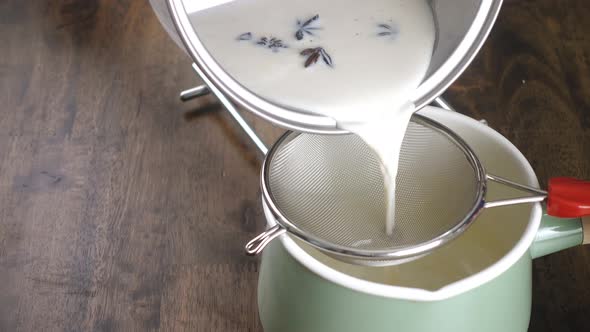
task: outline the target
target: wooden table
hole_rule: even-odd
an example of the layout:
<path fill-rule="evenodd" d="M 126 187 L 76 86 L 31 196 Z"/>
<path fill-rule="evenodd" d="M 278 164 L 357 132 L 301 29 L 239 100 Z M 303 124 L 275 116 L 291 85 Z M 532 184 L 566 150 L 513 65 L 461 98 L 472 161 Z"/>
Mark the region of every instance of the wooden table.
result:
<path fill-rule="evenodd" d="M 211 96 L 182 105 L 177 96 L 180 90 L 200 83 L 190 69 L 190 60 L 167 38 L 146 1 L 114 0 L 21 1 L 7 0 L 0 2 L 0 331 L 129 331 L 136 330 L 261 331 L 256 309 L 257 260 L 243 255 L 243 244 L 263 228 L 258 185 L 259 153 Z M 445 95 L 458 110 L 476 118 L 484 118 L 522 150 L 535 169 L 544 186 L 548 177 L 564 175 L 590 179 L 590 4 L 585 0 L 508 0 L 486 45 L 462 78 Z M 590 247 L 577 247 L 535 261 L 531 331 L 590 331 Z M 268 144 L 282 131 L 248 115 Z"/>

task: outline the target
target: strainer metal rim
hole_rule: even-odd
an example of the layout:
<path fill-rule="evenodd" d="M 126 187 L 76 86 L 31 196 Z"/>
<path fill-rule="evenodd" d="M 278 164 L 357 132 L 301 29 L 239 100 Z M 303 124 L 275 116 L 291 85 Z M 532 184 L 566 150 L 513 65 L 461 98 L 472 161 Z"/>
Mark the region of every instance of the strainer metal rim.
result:
<path fill-rule="evenodd" d="M 434 129 L 446 136 L 460 148 L 470 163 L 474 168 L 477 186 L 473 206 L 461 221 L 444 233 L 428 241 L 412 246 L 399 246 L 384 250 L 370 250 L 353 248 L 332 243 L 310 234 L 291 223 L 274 202 L 274 199 L 269 187 L 270 163 L 278 149 L 285 140 L 293 134 L 298 135 L 310 133 L 295 133 L 291 131 L 285 132 L 270 148 L 262 164 L 261 177 L 261 186 L 263 199 L 270 209 L 278 225 L 294 236 L 319 249 L 338 255 L 361 259 L 385 260 L 390 259 L 394 260 L 417 256 L 428 252 L 449 242 L 464 232 L 472 223 L 485 207 L 485 198 L 487 190 L 486 174 L 485 169 L 470 146 L 459 136 L 450 129 L 442 124 L 425 116 L 413 113 L 411 121 L 425 125 Z"/>

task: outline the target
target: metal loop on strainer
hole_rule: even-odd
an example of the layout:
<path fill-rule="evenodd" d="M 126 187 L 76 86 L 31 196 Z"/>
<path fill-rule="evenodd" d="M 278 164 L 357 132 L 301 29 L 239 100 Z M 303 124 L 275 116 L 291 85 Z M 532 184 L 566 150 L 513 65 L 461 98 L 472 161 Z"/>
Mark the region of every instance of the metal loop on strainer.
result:
<path fill-rule="evenodd" d="M 262 172 L 262 183 L 264 198 L 277 220 L 277 226 L 337 258 L 363 264 L 376 265 L 396 264 L 412 257 L 418 257 L 449 241 L 464 231 L 482 208 L 486 190 L 484 169 L 469 146 L 447 127 L 415 113 L 407 129 L 401 151 L 396 187 L 395 227 L 392 236 L 386 234 L 386 196 L 383 177 L 377 155 L 356 135 L 334 136 L 289 132 L 280 138 L 267 155 Z"/>

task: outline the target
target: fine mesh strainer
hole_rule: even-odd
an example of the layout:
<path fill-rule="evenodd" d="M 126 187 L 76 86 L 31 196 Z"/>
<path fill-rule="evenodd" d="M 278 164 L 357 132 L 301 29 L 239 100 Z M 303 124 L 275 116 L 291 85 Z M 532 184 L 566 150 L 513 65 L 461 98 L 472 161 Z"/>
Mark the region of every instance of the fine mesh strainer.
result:
<path fill-rule="evenodd" d="M 277 225 L 256 237 L 245 246 L 248 254 L 258 254 L 274 238 L 287 232 L 341 260 L 361 265 L 394 265 L 418 258 L 445 244 L 465 231 L 484 208 L 545 200 L 547 192 L 515 183 L 486 173 L 481 163 L 473 151 L 459 136 L 443 125 L 416 113 L 412 118 L 403 141 L 396 184 L 395 207 L 395 225 L 392 235 L 387 234 L 385 225 L 387 204 L 383 177 L 377 155 L 356 135 L 323 135 L 289 132 L 280 138 L 267 154 L 262 171 L 262 187 L 264 200 L 275 216 Z M 530 196 L 491 202 L 485 200 L 487 179 L 528 192 Z M 548 212 L 561 217 L 590 214 L 590 204 L 586 204 L 586 210 L 579 210 L 582 205 L 577 204 L 577 211 L 558 209 L 564 204 L 552 204 L 550 198 Z M 552 196 L 566 197 L 566 201 L 572 202 L 571 186 L 567 185 Z M 557 184 L 569 179 L 551 179 Z M 578 185 L 589 186 L 582 182 Z"/>

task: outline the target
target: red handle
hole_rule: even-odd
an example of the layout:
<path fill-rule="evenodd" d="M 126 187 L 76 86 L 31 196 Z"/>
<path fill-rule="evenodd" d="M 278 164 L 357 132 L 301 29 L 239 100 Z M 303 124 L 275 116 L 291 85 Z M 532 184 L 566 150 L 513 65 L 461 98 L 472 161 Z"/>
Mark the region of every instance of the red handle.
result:
<path fill-rule="evenodd" d="M 590 182 L 568 177 L 559 177 L 550 179 L 548 188 L 547 209 L 547 213 L 552 216 L 563 218 L 572 218 L 590 215 Z"/>

